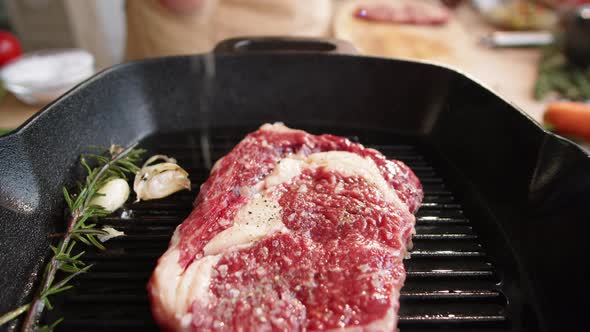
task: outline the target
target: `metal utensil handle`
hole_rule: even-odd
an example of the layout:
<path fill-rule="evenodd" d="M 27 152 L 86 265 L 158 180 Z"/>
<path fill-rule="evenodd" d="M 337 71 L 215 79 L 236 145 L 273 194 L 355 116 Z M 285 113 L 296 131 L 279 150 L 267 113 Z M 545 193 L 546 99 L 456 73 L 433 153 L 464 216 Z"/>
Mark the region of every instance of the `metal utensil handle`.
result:
<path fill-rule="evenodd" d="M 323 53 L 346 54 L 357 54 L 356 49 L 349 43 L 341 40 L 328 38 L 287 37 L 239 37 L 224 40 L 217 44 L 213 52 L 219 54 L 235 54 L 258 53 Z"/>

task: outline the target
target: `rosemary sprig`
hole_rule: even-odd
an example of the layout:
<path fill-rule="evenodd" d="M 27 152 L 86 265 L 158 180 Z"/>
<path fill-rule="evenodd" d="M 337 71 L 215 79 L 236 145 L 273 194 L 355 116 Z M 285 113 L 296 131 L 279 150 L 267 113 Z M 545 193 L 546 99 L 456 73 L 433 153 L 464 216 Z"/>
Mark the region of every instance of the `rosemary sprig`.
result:
<path fill-rule="evenodd" d="M 61 319 L 48 326 L 38 327 L 39 320 L 45 308 L 52 308 L 49 297 L 74 287 L 68 283 L 75 277 L 88 271 L 92 266 L 84 263 L 81 259 L 84 251 L 74 255 L 73 250 L 78 241 L 102 250 L 106 249 L 96 237 L 100 235 L 107 235 L 105 231 L 96 229 L 96 224 L 86 223 L 92 219 L 106 216 L 110 213 L 99 206 L 91 204 L 92 199 L 100 195 L 97 191 L 108 182 L 117 178 L 126 179 L 128 174 L 134 174 L 140 170 L 136 165 L 141 160 L 142 149 L 136 149 L 136 144 L 124 149 L 117 146 L 112 146 L 108 154 L 93 154 L 81 157 L 81 163 L 87 174 L 84 183 L 77 194 L 72 194 L 64 187 L 63 192 L 69 211 L 69 217 L 66 224 L 66 231 L 63 237 L 56 246 L 50 246 L 53 254 L 46 267 L 40 285 L 31 302 L 1 316 L 0 317 L 0 326 L 27 312 L 21 331 L 52 331 Z M 61 271 L 67 274 L 57 282 L 55 279 L 57 271 Z"/>

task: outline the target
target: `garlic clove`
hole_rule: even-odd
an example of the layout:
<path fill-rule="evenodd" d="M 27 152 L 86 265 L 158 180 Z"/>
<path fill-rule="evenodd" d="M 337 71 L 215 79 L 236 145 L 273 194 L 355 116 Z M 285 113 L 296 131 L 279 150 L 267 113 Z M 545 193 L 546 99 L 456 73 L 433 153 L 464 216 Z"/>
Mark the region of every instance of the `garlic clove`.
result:
<path fill-rule="evenodd" d="M 188 173 L 177 164 L 170 162 L 166 162 L 158 164 L 144 167 L 136 175 L 134 182 L 134 190 L 137 196 L 137 201 L 163 198 L 183 189 L 191 190 L 191 184 L 188 178 Z"/>
<path fill-rule="evenodd" d="M 106 226 L 101 229 L 106 233 L 103 235 L 97 235 L 97 238 L 103 243 L 113 238 L 119 237 L 121 236 L 125 236 L 125 233 L 117 230 L 112 227 L 108 226 Z"/>
<path fill-rule="evenodd" d="M 103 194 L 92 199 L 90 203 L 92 205 L 96 205 L 100 206 L 106 210 L 112 212 L 116 210 L 122 206 L 127 200 L 129 196 L 130 190 L 129 184 L 123 179 L 120 178 L 111 180 L 98 190 L 97 193 Z"/>

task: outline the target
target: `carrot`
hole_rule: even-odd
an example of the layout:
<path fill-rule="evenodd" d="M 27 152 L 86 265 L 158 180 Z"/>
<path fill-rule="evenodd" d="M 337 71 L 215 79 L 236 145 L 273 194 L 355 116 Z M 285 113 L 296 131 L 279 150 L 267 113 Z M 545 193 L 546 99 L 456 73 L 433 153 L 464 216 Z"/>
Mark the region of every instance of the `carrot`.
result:
<path fill-rule="evenodd" d="M 553 102 L 549 104 L 544 114 L 544 121 L 553 127 L 556 132 L 560 134 L 573 136 L 585 139 L 590 141 L 590 104 L 578 102 L 558 101 L 560 102 Z"/>

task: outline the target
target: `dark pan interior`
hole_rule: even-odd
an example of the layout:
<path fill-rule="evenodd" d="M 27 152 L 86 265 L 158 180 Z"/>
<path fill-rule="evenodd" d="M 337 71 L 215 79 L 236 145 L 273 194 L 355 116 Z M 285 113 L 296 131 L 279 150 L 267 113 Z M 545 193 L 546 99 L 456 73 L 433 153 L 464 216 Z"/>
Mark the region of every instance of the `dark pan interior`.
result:
<path fill-rule="evenodd" d="M 587 294 L 583 272 L 588 245 L 585 239 L 586 203 L 590 193 L 590 171 L 588 155 L 569 142 L 544 132 L 509 104 L 471 80 L 448 69 L 425 64 L 349 56 L 312 54 L 217 55 L 214 81 L 206 83 L 203 77 L 203 56 L 166 58 L 114 67 L 81 85 L 53 104 L 14 134 L 0 138 L 0 286 L 0 312 L 4 312 L 27 299 L 48 246 L 47 235 L 61 228 L 64 204 L 60 186 L 75 179 L 77 158 L 89 145 L 129 144 L 150 136 L 143 144 L 166 153 L 166 142 L 182 145 L 187 163 L 198 151 L 203 131 L 212 137 L 229 136 L 224 146 L 212 152 L 212 160 L 238 141 L 246 128 L 251 129 L 264 122 L 283 121 L 291 126 L 357 137 L 364 143 L 394 149 L 385 153 L 392 157 L 424 160 L 426 185 L 441 189 L 429 192 L 430 200 L 419 213 L 437 220 L 449 214 L 449 226 L 422 224 L 416 243 L 424 245 L 408 262 L 409 278 L 401 311 L 403 328 L 416 331 L 439 329 L 560 331 L 583 323 Z M 172 225 L 177 224 L 190 207 L 191 196 L 186 193 L 155 203 L 156 210 L 132 206 L 140 214 L 167 210 L 166 203 L 179 209 L 166 221 L 153 221 L 154 230 L 113 242 L 108 248 L 136 248 L 138 267 L 109 256 L 95 271 L 80 279 L 80 287 L 63 298 L 53 314 L 63 313 L 66 318 L 65 326 L 75 331 L 77 324 L 89 318 L 94 324 L 133 324 L 132 314 L 125 315 L 129 302 L 142 308 L 144 328 L 151 326 L 143 293 L 146 275 L 164 247 Z M 83 291 L 105 292 L 110 285 L 126 285 L 135 289 L 131 295 L 113 290 L 106 303 Z M 120 307 L 120 318 L 100 316 L 101 306 Z M 450 283 L 440 290 L 462 290 L 454 293 L 432 293 L 439 277 Z M 143 232 L 140 219 L 129 222 L 130 232 Z M 205 179 L 205 172 L 190 173 L 196 183 Z M 450 275 L 444 276 L 422 273 L 429 269 Z M 91 253 L 88 259 L 102 259 L 103 254 Z M 109 282 L 104 276 L 119 278 L 120 282 Z M 401 155 L 404 146 L 410 148 L 411 154 Z M 478 277 L 486 280 L 484 284 L 473 284 Z"/>
<path fill-rule="evenodd" d="M 426 143 L 410 137 L 403 137 L 384 131 L 331 128 L 305 128 L 317 133 L 329 131 L 362 142 L 385 153 L 388 157 L 404 160 L 421 178 L 425 191 L 424 203 L 417 215 L 417 233 L 413 239 L 414 245 L 411 258 L 404 262 L 408 272 L 407 280 L 401 296 L 400 327 L 403 331 L 435 331 L 443 328 L 455 330 L 509 331 L 512 326 L 518 326 L 520 317 L 513 317 L 498 270 L 488 255 L 469 212 L 455 195 L 444 175 L 439 174 L 436 159 Z M 111 240 L 105 252 L 93 251 L 86 258 L 94 265 L 93 272 L 80 277 L 74 290 L 55 300 L 54 318 L 67 317 L 60 329 L 65 331 L 92 330 L 119 330 L 134 329 L 148 331 L 158 331 L 151 318 L 145 286 L 157 259 L 165 250 L 173 230 L 190 211 L 197 190 L 179 193 L 164 200 L 135 204 L 100 222 L 105 225 L 113 225 L 126 233 L 127 237 Z M 208 177 L 208 156 L 215 160 L 227 153 L 247 132 L 256 128 L 217 128 L 211 130 L 207 138 L 207 152 L 203 151 L 202 132 L 196 131 L 151 136 L 141 142 L 142 147 L 149 148 L 149 153 L 163 153 L 175 156 L 191 175 L 195 188 Z"/>

